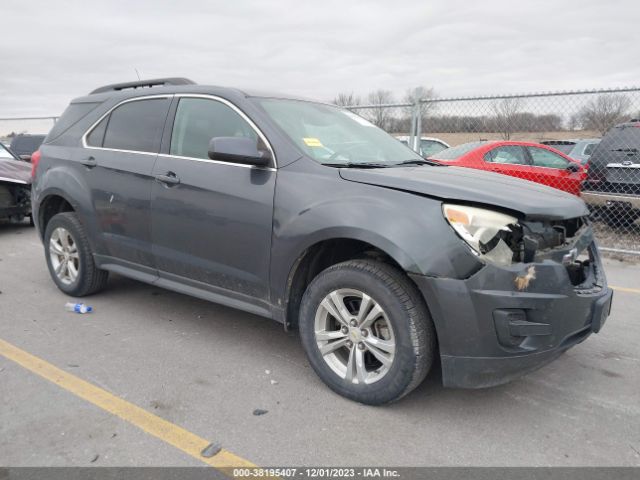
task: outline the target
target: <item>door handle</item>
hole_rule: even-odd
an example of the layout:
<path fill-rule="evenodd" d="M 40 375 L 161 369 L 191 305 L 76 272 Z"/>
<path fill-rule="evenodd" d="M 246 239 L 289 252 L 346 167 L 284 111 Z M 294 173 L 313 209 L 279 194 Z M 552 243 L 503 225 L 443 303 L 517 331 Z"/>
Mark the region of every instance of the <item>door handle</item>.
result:
<path fill-rule="evenodd" d="M 89 168 L 92 168 L 97 166 L 97 162 L 95 158 L 92 156 L 89 157 L 80 161 L 80 163 Z"/>
<path fill-rule="evenodd" d="M 180 184 L 180 178 L 173 172 L 167 172 L 166 174 L 162 175 L 156 175 L 155 178 L 158 182 L 162 183 L 168 186 Z"/>

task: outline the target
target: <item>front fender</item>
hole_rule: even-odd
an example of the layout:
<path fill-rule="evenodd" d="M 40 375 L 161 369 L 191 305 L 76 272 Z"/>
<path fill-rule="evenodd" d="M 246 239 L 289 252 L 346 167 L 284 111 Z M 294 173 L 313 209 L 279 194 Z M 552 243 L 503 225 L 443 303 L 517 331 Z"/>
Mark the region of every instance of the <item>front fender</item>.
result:
<path fill-rule="evenodd" d="M 407 272 L 422 275 L 455 278 L 465 278 L 478 268 L 478 261 L 448 225 L 443 216 L 440 201 L 411 193 L 388 188 L 348 181 L 340 178 L 335 169 L 319 166 L 322 170 L 316 174 L 315 168 L 288 168 L 279 170 L 274 207 L 274 230 L 272 250 L 271 286 L 272 300 L 275 306 L 284 306 L 290 273 L 311 246 L 326 240 L 337 239 L 351 239 L 366 242 L 381 250 L 396 261 Z"/>

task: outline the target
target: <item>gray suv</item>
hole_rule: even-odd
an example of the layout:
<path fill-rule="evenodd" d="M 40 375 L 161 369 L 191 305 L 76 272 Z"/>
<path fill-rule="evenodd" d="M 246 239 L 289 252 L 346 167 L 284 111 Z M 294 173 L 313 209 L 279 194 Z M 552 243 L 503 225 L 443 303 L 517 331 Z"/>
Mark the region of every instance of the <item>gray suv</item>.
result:
<path fill-rule="evenodd" d="M 484 387 L 500 384 L 540 367 L 601 328 L 610 310 L 611 298 L 583 201 L 558 190 L 493 173 L 432 164 L 356 114 L 333 106 L 284 96 L 197 85 L 185 79 L 164 79 L 106 86 L 73 101 L 41 147 L 32 190 L 34 217 L 45 247 L 46 261 L 54 282 L 64 293 L 78 298 L 104 289 L 109 271 L 276 320 L 289 329 L 297 329 L 311 366 L 328 386 L 343 396 L 368 404 L 383 404 L 400 398 L 420 384 L 439 357 L 445 386 Z"/>

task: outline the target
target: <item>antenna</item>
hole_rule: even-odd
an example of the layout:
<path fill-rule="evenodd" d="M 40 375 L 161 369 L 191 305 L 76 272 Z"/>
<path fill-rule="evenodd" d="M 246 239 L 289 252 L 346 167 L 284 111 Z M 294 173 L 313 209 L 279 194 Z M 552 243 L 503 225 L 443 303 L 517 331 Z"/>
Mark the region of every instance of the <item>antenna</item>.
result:
<path fill-rule="evenodd" d="M 141 80 L 141 78 L 139 73 L 137 69 L 138 68 L 134 68 L 134 70 L 137 76 L 139 81 Z"/>

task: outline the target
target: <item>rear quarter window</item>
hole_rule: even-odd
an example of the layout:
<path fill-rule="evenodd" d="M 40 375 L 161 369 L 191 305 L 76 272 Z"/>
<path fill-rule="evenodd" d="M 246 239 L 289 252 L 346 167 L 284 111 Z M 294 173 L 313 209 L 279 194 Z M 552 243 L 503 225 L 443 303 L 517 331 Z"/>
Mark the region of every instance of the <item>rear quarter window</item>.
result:
<path fill-rule="evenodd" d="M 45 141 L 53 140 L 61 135 L 72 126 L 74 125 L 83 118 L 100 104 L 99 102 L 91 103 L 71 103 L 65 110 L 49 132 Z"/>

